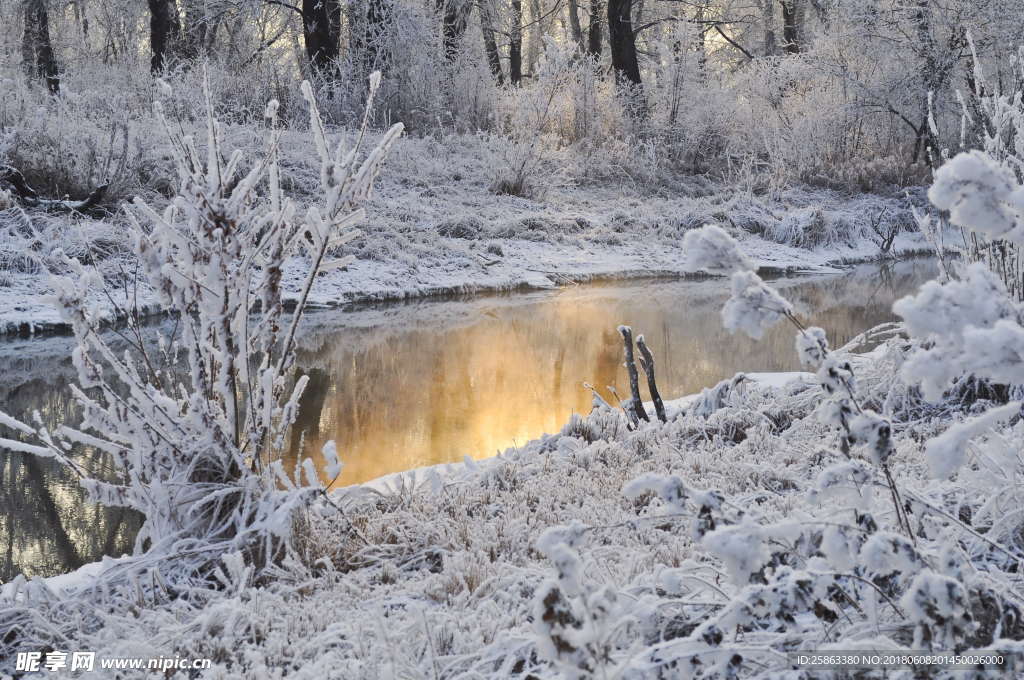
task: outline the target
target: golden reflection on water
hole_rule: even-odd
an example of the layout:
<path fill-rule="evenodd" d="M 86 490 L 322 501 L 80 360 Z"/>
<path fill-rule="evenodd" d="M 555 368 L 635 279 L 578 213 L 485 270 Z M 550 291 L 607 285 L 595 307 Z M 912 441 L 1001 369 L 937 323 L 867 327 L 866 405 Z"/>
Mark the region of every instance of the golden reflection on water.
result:
<path fill-rule="evenodd" d="M 310 378 L 292 440 L 292 455 L 302 451 L 319 461 L 324 442 L 334 439 L 345 466 L 337 485 L 352 484 L 425 465 L 486 457 L 561 427 L 572 413 L 588 413 L 593 398 L 581 383 L 591 382 L 613 401 L 605 386 L 613 385 L 622 398 L 629 395 L 617 325 L 626 324 L 645 337 L 655 356 L 660 392 L 667 399 L 688 395 L 741 371 L 797 370 L 793 328 L 780 323 L 759 342 L 723 331 L 719 314 L 726 284 L 720 280 L 701 282 L 653 282 L 572 288 L 530 297 L 530 301 L 513 305 L 499 297 L 473 302 L 473 313 L 454 324 L 431 327 L 362 329 L 357 335 L 341 328 L 316 350 L 300 354 L 300 365 Z M 890 305 L 934 271 L 930 264 L 920 262 L 881 272 L 874 266 L 846 276 L 779 282 L 786 295 L 801 306 L 811 323 L 825 328 L 834 347 L 873 325 L 893 319 Z"/>
<path fill-rule="evenodd" d="M 299 367 L 311 377 L 292 438 L 292 457 L 304 449 L 317 458 L 325 440 L 335 439 L 346 466 L 338 483 L 349 484 L 424 465 L 486 456 L 560 428 L 573 412 L 589 413 L 591 398 L 581 382 L 590 381 L 611 399 L 604 386 L 614 384 L 622 397 L 628 393 L 617 326 L 624 322 L 645 335 L 656 357 L 660 388 L 666 399 L 692 393 L 741 371 L 796 369 L 792 329 L 780 324 L 758 343 L 722 330 L 719 312 L 727 284 L 721 280 L 588 285 L 556 291 L 453 300 L 435 300 L 314 314 L 300 333 Z M 0 453 L 0 581 L 21 573 L 47 575 L 64 572 L 101 557 L 129 552 L 141 519 L 134 513 L 89 503 L 75 480 L 55 462 Z M 890 303 L 935 274 L 934 264 L 919 261 L 901 263 L 886 269 L 866 265 L 847 275 L 775 282 L 812 323 L 825 327 L 834 347 L 870 326 L 891 319 Z M 74 378 L 69 338 L 54 337 L 0 342 L 0 409 L 26 421 L 37 411 L 48 426 L 77 418 L 68 389 Z M 104 457 L 88 450 L 79 453 L 78 462 L 97 474 L 104 469 Z"/>

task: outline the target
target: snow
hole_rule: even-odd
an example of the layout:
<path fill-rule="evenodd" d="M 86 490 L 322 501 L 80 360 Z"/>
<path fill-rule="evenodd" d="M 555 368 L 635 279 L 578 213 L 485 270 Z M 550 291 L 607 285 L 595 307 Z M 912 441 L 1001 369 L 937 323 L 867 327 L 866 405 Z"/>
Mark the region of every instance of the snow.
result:
<path fill-rule="evenodd" d="M 720 230 L 738 241 L 743 259 L 765 272 L 836 272 L 839 264 L 877 258 L 878 249 L 871 239 L 868 216 L 883 212 L 902 227 L 892 254 L 924 252 L 928 244 L 917 232 L 903 196 L 847 195 L 820 189 L 797 188 L 762 197 L 738 192 L 732 187 L 701 183 L 676 191 L 602 183 L 552 187 L 536 200 L 491 193 L 486 178 L 491 171 L 477 148 L 444 148 L 428 139 L 399 139 L 374 194 L 367 203 L 362 232 L 337 255 L 355 255 L 355 260 L 319 275 L 309 299 L 314 306 L 333 307 L 359 301 L 391 300 L 454 293 L 555 287 L 572 281 L 659 276 L 690 276 L 686 237 L 703 224 L 720 224 Z M 125 291 L 121 272 L 134 270 L 123 235 L 127 228 L 121 216 L 102 221 L 79 218 L 72 222 L 36 217 L 50 244 L 60 244 L 70 256 L 86 258 L 90 241 L 113 253 L 97 265 L 111 283 L 108 294 L 119 305 L 153 314 L 160 309 L 152 290 Z M 67 328 L 46 297 L 53 292 L 46 276 L 32 269 L 0 276 L 0 333 L 38 333 Z M 283 173 L 305 193 L 297 196 L 299 215 L 316 201 L 315 148 L 302 133 L 282 131 Z M 793 227 L 794 216 L 812 209 L 829 224 L 827 237 L 810 241 L 799 237 L 809 225 Z M 286 299 L 295 300 L 309 261 L 294 257 L 282 271 Z M 91 292 L 88 299 L 104 316 L 116 316 L 105 293 Z"/>
<path fill-rule="evenodd" d="M 1019 244 L 1024 244 L 1024 227 L 1019 223 L 1024 207 L 1024 189 L 1017 182 L 1011 170 L 982 151 L 975 150 L 958 154 L 936 172 L 935 180 L 928 194 L 931 201 L 938 209 L 949 211 L 952 224 L 972 229 L 991 238 L 1003 238 Z"/>
<path fill-rule="evenodd" d="M 957 524 L 912 502 L 921 528 L 917 547 L 898 530 L 884 487 L 852 511 L 848 499 L 876 485 L 872 463 L 819 452 L 836 431 L 817 422 L 812 407 L 824 395 L 813 374 L 747 374 L 747 391 L 708 416 L 682 409 L 696 398 L 673 401 L 671 421 L 626 432 L 620 411 L 599 410 L 582 420 L 592 435 L 556 433 L 477 463 L 422 470 L 336 491 L 331 496 L 345 516 L 324 513 L 309 524 L 305 541 L 318 563 L 289 562 L 280 579 L 257 587 L 226 563 L 223 591 L 195 594 L 196 602 L 154 602 L 121 614 L 109 609 L 101 628 L 80 629 L 74 642 L 103 656 L 175 654 L 216 659 L 210 677 L 430 677 L 435 666 L 443 673 L 477 673 L 485 677 L 515 677 L 514 667 L 542 676 L 592 677 L 612 668 L 641 679 L 668 668 L 727 666 L 739 654 L 742 677 L 765 677 L 788 668 L 784 649 L 918 649 L 927 637 L 954 645 L 969 628 L 970 597 L 982 586 L 965 569 L 962 581 L 950 569 L 950 538 L 968 561 L 990 559 L 992 549 Z M 954 488 L 923 479 L 910 434 L 900 428 L 889 464 L 906 496 L 938 504 Z M 857 362 L 863 385 L 877 385 L 872 366 L 881 371 L 900 344 L 890 343 Z M 784 430 L 747 416 L 781 408 L 794 419 Z M 729 421 L 751 423 L 742 442 L 712 434 Z M 832 596 L 838 589 L 857 599 L 859 610 Z M 983 579 L 1004 583 L 994 561 Z M 992 590 L 994 607 L 1009 607 L 1004 595 Z M 979 647 L 1004 648 L 1000 641 L 982 637 Z M 817 498 L 800 492 L 817 485 Z M 68 580 L 83 580 L 96 566 Z M 838 640 L 824 630 L 843 631 Z M 358 526 L 359 539 L 345 527 Z M 81 616 L 72 606 L 64 616 Z"/>
<path fill-rule="evenodd" d="M 701 270 L 711 273 L 727 274 L 737 270 L 755 270 L 755 266 L 740 250 L 736 240 L 717 225 L 706 225 L 699 229 L 687 232 L 683 238 L 683 247 L 685 254 L 684 268 L 688 271 L 696 272 Z"/>
<path fill-rule="evenodd" d="M 736 271 L 731 278 L 731 296 L 722 309 L 723 326 L 731 331 L 742 331 L 754 339 L 760 339 L 766 330 L 785 316 L 792 314 L 793 308 L 774 288 L 767 286 L 756 273 L 749 271 Z"/>
<path fill-rule="evenodd" d="M 166 207 L 137 201 L 130 215 L 138 263 L 153 289 L 140 291 L 142 308 L 172 307 L 181 321 L 192 380 L 172 395 L 95 330 L 100 319 L 115 316 L 111 305 L 90 309 L 86 281 L 100 282 L 100 273 L 53 250 L 66 275 L 52 284 L 61 320 L 37 317 L 38 278 L 18 277 L 26 296 L 0 315 L 9 328 L 72 325 L 79 343 L 72 364 L 99 395 L 74 392 L 85 419 L 80 429 L 35 427 L 2 415 L 2 425 L 37 437 L 46 448 L 0 439 L 14 451 L 65 458 L 72 442 L 93 441 L 112 453 L 120 485 L 87 476 L 81 484 L 100 502 L 137 508 L 147 516 L 135 558 L 99 563 L 50 580 L 16 581 L 0 590 L 1 650 L 72 645 L 108 657 L 170 655 L 212 659 L 215 678 L 543 677 L 649 679 L 671 677 L 716 679 L 797 677 L 787 653 L 830 647 L 945 651 L 1018 649 L 1024 634 L 1019 568 L 1024 551 L 1020 528 L 1020 386 L 1000 383 L 1024 377 L 1024 315 L 999 276 L 979 261 L 897 303 L 908 337 L 882 329 L 883 344 L 866 356 L 832 349 L 821 328 L 804 329 L 791 303 L 757 274 L 757 268 L 830 268 L 832 258 L 867 252 L 863 226 L 842 224 L 818 201 L 788 207 L 757 228 L 740 228 L 725 210 L 708 227 L 669 210 L 670 222 L 621 224 L 630 217 L 600 204 L 601 224 L 555 208 L 556 221 L 517 213 L 513 226 L 484 224 L 481 210 L 429 223 L 433 211 L 401 197 L 358 210 L 401 126 L 385 132 L 361 166 L 326 130 L 306 84 L 323 202 L 300 207 L 283 197 L 274 131 L 268 161 L 228 188 L 242 153 L 219 153 L 220 126 L 210 116 L 206 168 L 190 138 L 175 138 L 182 194 Z M 415 470 L 327 493 L 308 458 L 286 471 L 279 455 L 307 379 L 290 380 L 303 305 L 516 285 L 549 286 L 587 277 L 700 271 L 732 274 L 722 322 L 758 340 L 768 326 L 786 319 L 798 329 L 795 352 L 813 374 L 741 374 L 667 406 L 668 422 L 637 422 L 599 400 L 589 415 L 487 460 Z M 955 223 L 982 236 L 1019 241 L 1022 190 L 1009 170 L 986 154 L 960 154 L 937 173 L 930 200 Z M 282 299 L 297 301 L 298 311 L 281 337 Z M 252 199 L 269 167 L 269 208 Z M 341 471 L 336 445 L 323 447 L 330 473 Z M 262 294 L 263 315 L 250 324 L 252 290 Z M 449 210 L 460 191 L 446 192 L 434 207 Z M 641 194 L 641 212 L 667 207 Z M 245 385 L 248 408 L 238 408 L 238 381 Z M 525 199 L 507 199 L 524 212 L 537 208 Z M 397 207 L 418 217 L 389 221 Z M 350 227 L 368 219 L 363 241 Z M 113 372 L 125 396 L 100 375 Z M 251 281 L 257 254 L 268 262 Z"/>

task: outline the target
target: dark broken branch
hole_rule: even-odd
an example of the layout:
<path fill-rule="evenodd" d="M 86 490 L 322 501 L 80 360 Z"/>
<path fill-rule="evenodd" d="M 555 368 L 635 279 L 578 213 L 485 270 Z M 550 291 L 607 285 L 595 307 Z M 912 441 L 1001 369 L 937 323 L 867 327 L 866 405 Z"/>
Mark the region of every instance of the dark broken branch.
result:
<path fill-rule="evenodd" d="M 625 366 L 627 370 L 629 378 L 631 394 L 631 407 L 636 417 L 645 421 L 649 421 L 649 417 L 644 408 L 640 394 L 638 373 L 634 358 L 632 332 L 629 326 L 622 325 L 618 327 L 618 331 L 622 336 L 624 343 Z"/>
<path fill-rule="evenodd" d="M 22 173 L 14 167 L 4 165 L 0 167 L 0 188 L 10 187 L 13 192 L 13 196 L 25 207 L 38 208 L 49 211 L 87 213 L 97 208 L 104 197 L 110 183 L 104 183 L 96 187 L 85 199 L 78 201 L 63 199 L 53 199 L 41 198 L 35 190 L 30 186 Z"/>
<path fill-rule="evenodd" d="M 664 406 L 663 401 L 657 388 L 655 374 L 655 365 L 652 353 L 647 346 L 643 335 L 641 334 L 636 338 L 636 343 L 641 355 L 640 359 L 640 363 L 647 377 L 649 391 L 658 417 L 661 422 L 667 422 L 667 418 Z"/>
<path fill-rule="evenodd" d="M 746 49 L 726 34 L 722 29 L 720 25 L 716 24 L 714 27 L 716 31 L 725 41 L 745 55 L 748 59 L 753 60 L 754 56 Z"/>

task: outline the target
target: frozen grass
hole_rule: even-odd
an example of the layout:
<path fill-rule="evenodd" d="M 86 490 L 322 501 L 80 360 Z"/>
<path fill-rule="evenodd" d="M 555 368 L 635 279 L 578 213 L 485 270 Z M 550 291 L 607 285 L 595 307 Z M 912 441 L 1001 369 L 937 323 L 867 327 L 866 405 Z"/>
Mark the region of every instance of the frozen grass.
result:
<path fill-rule="evenodd" d="M 502 167 L 495 158 L 504 143 L 488 135 L 452 135 L 442 139 L 409 137 L 398 141 L 377 193 L 367 206 L 368 219 L 363 236 L 349 245 L 358 259 L 346 270 L 325 275 L 312 293 L 315 304 L 330 305 L 353 300 L 395 298 L 454 291 L 540 286 L 599 277 L 679 273 L 682 235 L 708 222 L 721 224 L 739 236 L 761 266 L 802 269 L 819 268 L 830 261 L 872 258 L 879 250 L 869 239 L 870 219 L 880 213 L 901 225 L 913 225 L 905 197 L 850 194 L 822 189 L 796 188 L 772 195 L 755 195 L 695 177 L 634 182 L 621 175 L 572 174 L 574 150 L 562 150 L 556 164 L 563 169 L 560 182 L 544 182 L 545 190 L 539 199 L 493 193 L 492 186 Z M 33 213 L 29 217 L 43 238 L 35 238 L 23 214 L 10 210 L 0 213 L 0 284 L 8 293 L 0 304 L 0 332 L 49 328 L 60 323 L 43 298 L 49 287 L 34 256 L 45 260 L 54 247 L 99 266 L 115 297 L 127 297 L 123 286 L 132 286 L 134 265 L 128 256 L 123 213 L 117 212 L 104 220 Z M 302 207 L 314 200 L 318 176 L 309 160 L 316 153 L 304 132 L 287 130 L 282 150 L 282 182 Z M 251 126 L 225 127 L 226 147 L 255 154 L 260 144 Z M 922 247 L 914 234 L 905 233 L 897 240 L 896 251 Z M 154 204 L 164 203 L 160 181 L 142 193 Z M 138 296 L 139 305 L 149 306 L 152 297 L 143 289 Z M 352 138 L 352 133 L 337 131 L 332 136 Z M 154 177 L 165 177 L 168 167 L 155 172 Z M 296 262 L 292 270 L 301 271 L 305 263 Z"/>
<path fill-rule="evenodd" d="M 786 564 L 795 569 L 825 569 L 813 546 L 788 543 L 802 531 L 821 539 L 821 528 L 854 512 L 806 492 L 818 487 L 823 471 L 846 460 L 829 448 L 837 436 L 812 413 L 823 397 L 815 381 L 805 376 L 778 390 L 746 381 L 706 417 L 670 403 L 670 421 L 628 432 L 620 411 L 599 410 L 565 428 L 487 462 L 408 474 L 372 487 L 346 488 L 333 496 L 343 515 L 325 504 L 303 517 L 298 552 L 269 583 L 255 584 L 226 568 L 223 589 L 170 598 L 144 582 L 136 595 L 92 592 L 102 608 L 35 592 L 33 626 L 50 627 L 56 647 L 94 648 L 100 656 L 172 656 L 213 658 L 211 678 L 248 678 L 553 677 L 558 667 L 544 654 L 537 599 L 542 584 L 556 573 L 536 546 L 546 528 L 580 522 L 588 528 L 575 546 L 581 561 L 579 579 L 586 592 L 612 592 L 616 603 L 611 616 L 619 631 L 608 639 L 608 661 L 628 669 L 624 678 L 685 677 L 659 675 L 653 660 L 692 651 L 706 623 L 728 611 L 746 592 L 732 581 L 728 568 L 693 531 L 690 515 L 671 512 L 651 493 L 629 499 L 621 492 L 628 482 L 648 473 L 679 475 L 689 488 L 717 489 L 729 507 L 744 508 L 750 517 L 794 527 L 783 541 Z M 1011 561 L 971 532 L 985 531 L 984 498 L 969 485 L 983 482 L 981 472 L 946 483 L 926 479 L 921 441 L 945 428 L 935 409 L 912 400 L 901 405 L 891 469 L 900 487 L 956 518 L 920 511 L 916 555 L 930 563 L 954 541 L 968 569 L 976 570 L 972 645 L 984 647 L 996 637 L 1022 637 Z M 742 654 L 742 677 L 764 677 L 787 668 L 783 651 L 832 647 L 914 648 L 915 622 L 878 599 L 874 611 L 838 599 L 826 603 L 841 616 L 829 626 L 802 615 L 787 624 L 756 624 L 736 640 L 727 628 L 722 647 L 707 643 L 702 677 L 728 677 L 712 668 L 723 652 Z M 903 340 L 893 340 L 869 356 L 852 357 L 868 405 L 896 399 L 908 390 L 893 375 L 907 348 Z M 880 539 L 896 529 L 887 496 L 879 493 L 872 515 Z M 894 577 L 875 582 L 897 600 L 909 583 Z M 1019 423 L 991 435 L 996 440 L 1024 435 Z M 1017 520 L 1000 526 L 999 536 L 1012 536 Z M 785 568 L 777 564 L 762 573 L 771 580 Z M 842 587 L 867 597 L 850 579 Z"/>

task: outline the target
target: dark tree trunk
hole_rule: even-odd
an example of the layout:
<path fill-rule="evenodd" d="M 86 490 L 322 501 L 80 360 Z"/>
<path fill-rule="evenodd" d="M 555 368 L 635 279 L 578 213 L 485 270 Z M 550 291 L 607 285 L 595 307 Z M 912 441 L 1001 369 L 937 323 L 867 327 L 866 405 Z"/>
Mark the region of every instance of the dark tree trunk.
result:
<path fill-rule="evenodd" d="M 798 15 L 798 8 L 797 4 L 798 0 L 780 0 L 782 10 L 783 26 L 783 47 L 785 51 L 790 54 L 796 54 L 800 53 L 801 49 L 799 42 Z"/>
<path fill-rule="evenodd" d="M 641 82 L 632 23 L 632 0 L 608 0 L 608 19 L 609 41 L 611 51 L 612 65 L 616 72 L 616 82 L 639 85 Z"/>
<path fill-rule="evenodd" d="M 496 40 L 492 13 L 489 0 L 478 0 L 478 7 L 484 43 L 485 52 L 489 67 L 498 85 L 504 84 L 504 77 L 499 53 Z"/>
<path fill-rule="evenodd" d="M 774 27 L 775 11 L 774 4 L 775 0 L 759 0 L 761 6 L 763 33 L 764 31 L 764 45 L 763 49 L 764 55 L 769 57 L 776 56 L 777 52 L 776 36 Z"/>
<path fill-rule="evenodd" d="M 215 28 L 212 24 L 212 20 L 206 0 L 185 0 L 183 4 L 185 23 L 183 35 L 183 52 L 189 59 L 195 59 L 205 54 L 210 47 L 209 42 L 213 35 Z"/>
<path fill-rule="evenodd" d="M 639 379 L 634 356 L 632 333 L 630 326 L 619 326 L 618 329 L 622 337 L 624 344 L 624 364 L 627 370 L 630 385 L 631 395 L 631 409 L 636 418 L 649 422 L 649 417 L 643 405 L 639 389 Z"/>
<path fill-rule="evenodd" d="M 340 49 L 341 7 L 338 0 L 302 0 L 301 9 L 305 47 L 312 73 L 317 77 L 334 80 L 338 75 L 337 64 Z"/>
<path fill-rule="evenodd" d="M 640 362 L 641 366 L 644 370 L 648 380 L 648 388 L 658 417 L 661 422 L 667 422 L 667 417 L 662 398 L 656 384 L 655 367 L 653 356 L 646 344 L 644 336 L 641 335 L 637 337 L 636 343 L 641 355 Z"/>
<path fill-rule="evenodd" d="M 466 30 L 468 21 L 467 7 L 462 0 L 437 0 L 437 8 L 441 16 L 444 55 L 446 60 L 450 62 L 457 56 L 460 42 Z"/>
<path fill-rule="evenodd" d="M 31 76 L 45 80 L 48 88 L 52 94 L 59 94 L 60 84 L 57 66 L 50 37 L 49 28 L 48 11 L 44 0 L 26 0 L 24 16 L 24 27 L 22 48 L 24 64 Z"/>
<path fill-rule="evenodd" d="M 588 36 L 588 46 L 587 50 L 590 55 L 599 56 L 602 50 L 601 9 L 601 0 L 590 0 L 590 6 Z"/>
<path fill-rule="evenodd" d="M 151 71 L 155 74 L 161 72 L 166 65 L 166 59 L 172 52 L 180 32 L 180 25 L 174 0 L 148 0 L 150 16 Z"/>
<path fill-rule="evenodd" d="M 387 9 L 383 0 L 356 0 L 351 6 L 349 18 L 352 45 L 354 49 L 354 60 L 359 71 L 359 77 L 364 80 L 375 70 L 385 71 L 386 66 L 382 52 L 382 39 L 386 31 Z"/>
<path fill-rule="evenodd" d="M 578 0 L 569 0 L 568 7 L 568 15 L 571 37 L 576 47 L 577 52 L 583 54 L 586 50 L 586 45 L 582 30 L 579 14 L 579 7 Z"/>
<path fill-rule="evenodd" d="M 945 86 L 950 68 L 940 66 L 938 47 L 932 30 L 931 11 L 928 0 L 917 0 L 917 7 L 915 15 L 916 30 L 918 41 L 917 50 L 921 57 L 922 63 L 921 78 L 925 93 L 922 103 L 921 122 L 917 129 L 912 161 L 916 163 L 920 155 L 924 154 L 925 158 L 933 166 L 942 162 L 938 155 L 939 142 L 928 121 L 930 113 L 929 92 L 934 97 Z"/>
<path fill-rule="evenodd" d="M 521 0 L 512 0 L 511 4 L 512 10 L 512 26 L 510 36 L 509 54 L 510 70 L 510 81 L 512 85 L 517 86 L 521 83 L 522 75 L 522 4 Z"/>

